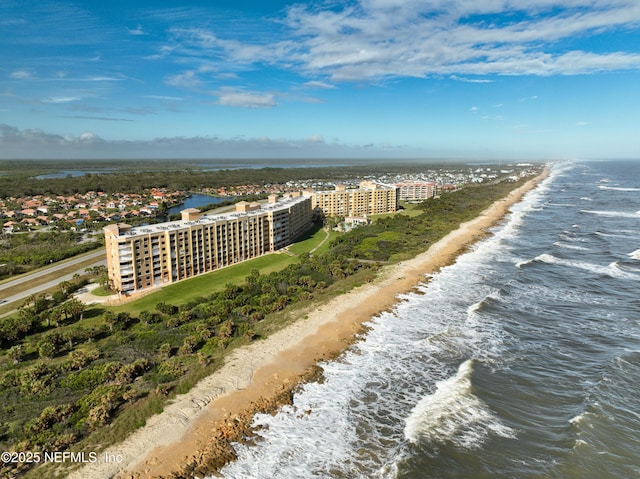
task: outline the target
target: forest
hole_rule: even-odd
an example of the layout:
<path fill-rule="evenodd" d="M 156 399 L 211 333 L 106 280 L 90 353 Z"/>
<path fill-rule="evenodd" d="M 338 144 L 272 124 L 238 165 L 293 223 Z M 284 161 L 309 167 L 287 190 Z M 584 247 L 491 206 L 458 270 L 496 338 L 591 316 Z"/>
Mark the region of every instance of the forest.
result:
<path fill-rule="evenodd" d="M 399 162 L 395 163 L 307 168 L 301 167 L 279 168 L 267 167 L 263 168 L 221 169 L 213 171 L 204 170 L 190 163 L 120 162 L 107 164 L 114 168 L 102 172 L 86 173 L 82 176 L 40 179 L 35 177 L 49 171 L 40 163 L 19 162 L 22 168 L 16 169 L 6 162 L 0 162 L 0 170 L 5 172 L 0 178 L 0 197 L 17 197 L 50 194 L 51 195 L 68 195 L 93 191 L 109 193 L 123 192 L 140 193 L 149 188 L 168 188 L 174 190 L 193 191 L 207 187 L 212 188 L 248 184 L 278 184 L 287 182 L 314 179 L 338 179 L 355 178 L 375 174 L 423 172 L 426 164 Z M 428 167 L 434 169 L 442 167 L 469 169 L 468 165 L 447 164 L 443 165 L 429 163 Z M 101 163 L 92 163 L 86 171 L 94 171 L 100 168 Z M 86 168 L 71 162 L 68 168 Z M 54 171 L 64 170 L 64 166 L 58 165 Z"/>

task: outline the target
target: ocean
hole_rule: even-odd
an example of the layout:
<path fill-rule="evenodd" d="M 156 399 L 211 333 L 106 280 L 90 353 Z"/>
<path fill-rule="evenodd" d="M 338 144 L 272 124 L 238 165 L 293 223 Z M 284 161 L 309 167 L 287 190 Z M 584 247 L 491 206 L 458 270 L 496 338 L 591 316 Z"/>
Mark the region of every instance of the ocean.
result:
<path fill-rule="evenodd" d="M 446 478 L 640 478 L 640 161 L 577 162 L 554 163 L 549 177 L 523 199 L 491 234 L 452 264 L 426 279 L 417 292 L 403 296 L 395 309 L 371 319 L 367 333 L 338 360 L 321 364 L 325 372 L 323 382 L 307 384 L 295 397 L 294 404 L 275 415 L 258 415 L 253 423 L 260 428 L 255 446 L 237 445 L 238 459 L 221 470 L 224 478 L 398 478 L 403 479 Z"/>

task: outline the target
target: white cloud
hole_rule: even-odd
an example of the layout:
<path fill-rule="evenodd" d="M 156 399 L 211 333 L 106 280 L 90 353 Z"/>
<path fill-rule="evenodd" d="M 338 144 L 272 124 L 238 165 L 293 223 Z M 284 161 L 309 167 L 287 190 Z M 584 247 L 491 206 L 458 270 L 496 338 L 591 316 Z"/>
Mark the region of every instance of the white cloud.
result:
<path fill-rule="evenodd" d="M 25 80 L 32 79 L 33 77 L 32 73 L 26 70 L 15 70 L 17 71 L 13 71 L 10 75 L 10 78 L 15 79 Z"/>
<path fill-rule="evenodd" d="M 315 135 L 313 135 L 307 138 L 306 141 L 310 143 L 325 143 L 325 139 L 324 139 L 323 135 L 319 134 Z"/>
<path fill-rule="evenodd" d="M 325 82 L 319 81 L 309 81 L 303 84 L 303 86 L 307 88 L 326 89 L 334 89 L 337 87 L 336 86 Z"/>
<path fill-rule="evenodd" d="M 0 124 L 0 145 L 10 151 L 11 147 L 24 148 L 28 149 L 31 148 L 37 149 L 38 146 L 52 147 L 76 144 L 85 140 L 80 137 L 70 137 L 47 133 L 37 129 L 27 129 L 23 130 L 4 124 Z"/>
<path fill-rule="evenodd" d="M 498 121 L 502 121 L 504 120 L 504 116 L 502 115 L 496 115 L 492 116 L 486 115 L 481 117 L 482 120 Z"/>
<path fill-rule="evenodd" d="M 222 73 L 217 73 L 215 76 L 216 78 L 226 80 L 235 80 L 239 79 L 239 77 L 237 73 L 231 72 L 226 72 Z"/>
<path fill-rule="evenodd" d="M 144 98 L 161 100 L 166 101 L 183 101 L 183 98 L 179 97 L 170 96 L 158 95 L 144 95 Z"/>
<path fill-rule="evenodd" d="M 66 115 L 64 116 L 60 116 L 60 118 L 80 119 L 85 120 L 99 121 L 120 122 L 133 122 L 134 120 L 124 118 L 104 117 L 95 116 L 77 115 Z"/>
<path fill-rule="evenodd" d="M 80 100 L 80 98 L 76 97 L 48 97 L 50 98 L 43 99 L 42 102 L 45 103 L 60 104 L 69 103 Z"/>
<path fill-rule="evenodd" d="M 238 67 L 259 64 L 280 67 L 313 77 L 321 76 L 334 81 L 359 81 L 390 77 L 423 77 L 431 75 L 445 75 L 459 81 L 482 83 L 493 80 L 485 78 L 474 78 L 467 75 L 570 75 L 612 70 L 640 69 L 640 55 L 629 46 L 629 51 L 584 51 L 559 48 L 560 40 L 571 40 L 581 36 L 595 35 L 640 25 L 640 2 L 633 0 L 476 0 L 360 0 L 345 4 L 311 3 L 299 4 L 289 7 L 280 23 L 289 28 L 287 38 L 278 40 L 264 39 L 252 43 L 231 39 L 202 28 L 171 29 L 173 48 L 185 58 L 199 61 L 202 57 L 214 59 L 221 64 Z M 304 85 L 311 88 L 321 88 L 330 83 L 311 81 Z"/>
<path fill-rule="evenodd" d="M 474 79 L 462 77 L 460 77 L 456 75 L 452 75 L 450 78 L 454 80 L 469 83 L 491 83 L 495 82 L 493 80 L 485 79 Z"/>
<path fill-rule="evenodd" d="M 190 70 L 179 74 L 171 75 L 165 77 L 165 83 L 169 85 L 178 87 L 191 89 L 199 87 L 201 85 L 201 81 L 197 76 L 196 71 Z"/>
<path fill-rule="evenodd" d="M 342 144 L 336 139 L 329 143 L 325 141 L 322 135 L 314 135 L 306 139 L 260 138 L 246 138 L 242 137 L 226 139 L 213 136 L 181 137 L 161 137 L 150 140 L 122 141 L 106 140 L 91 132 L 84 132 L 78 136 L 51 134 L 38 129 L 23 130 L 4 124 L 0 124 L 0 158 L 9 159 L 34 158 L 111 158 L 115 157 L 140 158 L 251 158 L 361 158 L 365 153 L 368 158 L 389 158 L 389 151 L 394 151 L 394 155 L 403 155 L 414 158 L 418 152 L 402 146 L 372 144 L 364 146 Z"/>
<path fill-rule="evenodd" d="M 220 105 L 237 107 L 254 108 L 267 108 L 276 106 L 275 96 L 271 93 L 267 93 L 251 92 L 226 88 L 224 88 L 214 93 L 218 96 L 218 102 Z"/>
<path fill-rule="evenodd" d="M 147 34 L 141 25 L 136 25 L 138 26 L 134 29 L 127 29 L 128 34 L 135 36 L 142 36 Z"/>
<path fill-rule="evenodd" d="M 469 111 L 474 112 L 479 110 L 479 107 L 475 106 L 473 106 L 469 108 Z"/>

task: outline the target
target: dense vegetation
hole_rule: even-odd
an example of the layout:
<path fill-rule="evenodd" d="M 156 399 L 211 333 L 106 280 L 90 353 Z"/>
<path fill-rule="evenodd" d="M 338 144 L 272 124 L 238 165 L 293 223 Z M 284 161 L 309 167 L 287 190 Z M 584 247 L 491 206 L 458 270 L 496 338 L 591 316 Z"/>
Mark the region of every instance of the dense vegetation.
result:
<path fill-rule="evenodd" d="M 103 240 L 96 237 L 84 241 L 84 235 L 78 233 L 53 231 L 49 232 L 24 233 L 4 235 L 0 234 L 0 279 L 55 262 L 92 250 L 103 245 Z"/>
<path fill-rule="evenodd" d="M 382 174 L 392 172 L 424 172 L 425 165 L 394 163 L 376 165 L 317 168 L 299 168 L 225 169 L 213 171 L 201 170 L 187 163 L 162 163 L 163 169 L 146 169 L 157 166 L 153 163 L 136 164 L 137 170 L 122 172 L 119 165 L 118 170 L 101 173 L 89 173 L 79 177 L 39 179 L 33 177 L 44 171 L 42 162 L 30 165 L 21 161 L 28 167 L 16 171 L 11 169 L 11 165 L 0 162 L 0 171 L 6 169 L 8 174 L 0 177 L 0 197 L 17 197 L 42 194 L 65 195 L 95 191 L 110 193 L 126 191 L 130 193 L 141 193 L 148 188 L 159 187 L 190 191 L 207 187 L 213 188 L 247 184 L 276 184 L 313 178 L 318 179 L 334 179 L 355 178 L 373 174 Z M 56 170 L 64 169 L 64 165 L 58 165 Z M 437 168 L 437 165 L 429 164 L 429 168 Z M 86 168 L 97 168 L 96 163 Z M 448 165 L 447 168 L 453 169 L 456 165 Z M 470 167 L 459 165 L 466 170 Z M 74 164 L 73 168 L 80 168 Z"/>
<path fill-rule="evenodd" d="M 500 183 L 479 187 L 472 187 L 423 203 L 419 216 L 401 215 L 381 218 L 371 226 L 354 229 L 334 241 L 327 252 L 319 255 L 302 254 L 296 263 L 276 272 L 264 275 L 253 269 L 242 284 L 229 284 L 220 290 L 184 304 L 157 303 L 154 309 L 140 312 L 135 316 L 127 312 L 92 306 L 85 309 L 69 296 L 68 285 L 52 298 L 33 297 L 22 306 L 17 317 L 0 319 L 0 405 L 0 447 L 4 450 L 68 450 L 81 440 L 93 447 L 104 447 L 145 423 L 145 418 L 160 410 L 167 397 L 186 390 L 197 380 L 217 368 L 226 350 L 265 335 L 287 318 L 281 313 L 291 305 L 309 304 L 373 279 L 381 261 L 395 261 L 415 254 L 478 213 L 519 184 Z"/>

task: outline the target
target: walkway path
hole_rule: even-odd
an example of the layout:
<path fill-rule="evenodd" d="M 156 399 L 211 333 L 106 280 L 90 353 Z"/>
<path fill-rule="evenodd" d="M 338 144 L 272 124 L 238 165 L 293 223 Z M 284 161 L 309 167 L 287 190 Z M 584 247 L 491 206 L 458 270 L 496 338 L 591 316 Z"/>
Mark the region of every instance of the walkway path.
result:
<path fill-rule="evenodd" d="M 312 254 L 318 249 L 329 239 L 330 235 L 330 234 L 329 230 L 325 229 L 324 228 L 325 236 L 325 237 L 319 244 L 309 251 L 309 254 Z"/>

